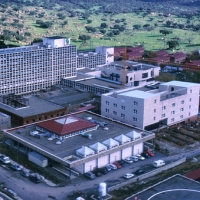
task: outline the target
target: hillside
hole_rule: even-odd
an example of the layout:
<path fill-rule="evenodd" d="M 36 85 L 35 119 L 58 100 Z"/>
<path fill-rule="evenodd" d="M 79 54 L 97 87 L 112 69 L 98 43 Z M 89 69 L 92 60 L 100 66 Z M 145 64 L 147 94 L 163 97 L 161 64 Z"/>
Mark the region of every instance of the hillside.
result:
<path fill-rule="evenodd" d="M 7 2 L 0 0 L 0 31 L 1 47 L 16 45 L 27 45 L 34 41 L 40 41 L 42 37 L 47 36 L 58 35 L 70 37 L 79 49 L 89 49 L 99 45 L 109 45 L 113 46 L 120 45 L 129 45 L 133 46 L 142 45 L 148 50 L 152 51 L 165 48 L 169 48 L 169 50 L 180 50 L 186 52 L 192 51 L 200 46 L 199 37 L 200 24 L 199 21 L 200 14 L 199 9 L 200 1 L 184 0 L 178 2 L 174 1 L 154 0 L 121 0 L 117 1 L 111 0 L 104 1 L 94 0 L 81 1 L 77 0 L 25 0 L 11 0 Z M 170 41 L 174 42 L 175 39 L 178 43 L 171 47 L 169 46 Z"/>

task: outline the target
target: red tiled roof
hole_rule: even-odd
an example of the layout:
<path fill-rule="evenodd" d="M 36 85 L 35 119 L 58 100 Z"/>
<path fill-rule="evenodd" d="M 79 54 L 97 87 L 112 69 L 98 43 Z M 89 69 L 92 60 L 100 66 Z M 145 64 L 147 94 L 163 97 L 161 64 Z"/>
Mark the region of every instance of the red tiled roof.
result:
<path fill-rule="evenodd" d="M 158 56 L 168 55 L 168 52 L 165 50 L 159 50 L 161 51 L 157 51 L 156 54 Z"/>
<path fill-rule="evenodd" d="M 187 177 L 191 179 L 196 180 L 200 178 L 200 168 L 198 169 L 197 169 L 193 171 L 186 174 L 184 175 Z"/>
<path fill-rule="evenodd" d="M 69 115 L 71 116 L 62 116 L 62 117 L 42 122 L 37 124 L 38 126 L 43 128 L 58 135 L 62 136 L 66 135 L 80 131 L 90 128 L 94 127 L 97 125 L 91 122 L 77 117 L 73 115 Z M 66 121 L 69 117 L 70 119 L 70 117 L 76 120 L 76 121 L 66 124 L 64 122 L 64 124 L 57 122 L 57 120 L 65 118 L 64 119 L 66 123 Z"/>
<path fill-rule="evenodd" d="M 185 63 L 187 64 L 191 65 L 189 64 L 194 65 L 198 65 L 196 66 L 200 65 L 200 60 L 192 60 L 192 61 Z"/>
<path fill-rule="evenodd" d="M 178 58 L 185 57 L 185 59 L 187 55 L 185 53 L 181 52 L 177 52 L 168 56 L 170 56 L 170 57 L 174 58 Z"/>

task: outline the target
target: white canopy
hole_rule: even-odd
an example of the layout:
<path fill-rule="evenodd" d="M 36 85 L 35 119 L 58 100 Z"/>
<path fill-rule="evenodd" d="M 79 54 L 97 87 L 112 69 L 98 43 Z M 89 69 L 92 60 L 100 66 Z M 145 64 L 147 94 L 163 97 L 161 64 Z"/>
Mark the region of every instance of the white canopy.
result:
<path fill-rule="evenodd" d="M 131 141 L 131 138 L 126 136 L 127 135 L 122 134 L 118 136 L 114 138 L 114 139 L 120 143 L 120 144 L 124 144 Z"/>
<path fill-rule="evenodd" d="M 102 143 L 108 147 L 109 148 L 113 148 L 117 146 L 119 146 L 119 142 L 118 142 L 115 140 L 111 138 L 110 138 L 106 140 L 102 142 Z"/>
<path fill-rule="evenodd" d="M 143 132 L 139 132 L 141 133 L 135 131 L 132 131 L 128 133 L 125 135 L 129 137 L 133 140 L 140 139 L 141 138 L 141 134 Z"/>
<path fill-rule="evenodd" d="M 107 150 L 107 146 L 106 146 L 99 142 L 95 143 L 95 144 L 88 146 L 95 151 L 97 152 L 95 153 L 99 153 L 99 152 Z"/>
<path fill-rule="evenodd" d="M 83 146 L 83 147 L 77 150 L 76 149 L 76 154 L 82 157 L 86 157 L 94 154 L 95 152 L 91 149 L 85 146 Z"/>

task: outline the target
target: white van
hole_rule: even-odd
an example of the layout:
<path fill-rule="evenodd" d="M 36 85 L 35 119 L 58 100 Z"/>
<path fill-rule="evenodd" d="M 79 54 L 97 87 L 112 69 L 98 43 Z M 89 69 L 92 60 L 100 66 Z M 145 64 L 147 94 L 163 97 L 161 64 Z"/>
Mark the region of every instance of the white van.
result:
<path fill-rule="evenodd" d="M 160 167 L 165 165 L 165 162 L 162 160 L 156 160 L 158 161 L 154 161 L 153 164 L 154 167 Z"/>

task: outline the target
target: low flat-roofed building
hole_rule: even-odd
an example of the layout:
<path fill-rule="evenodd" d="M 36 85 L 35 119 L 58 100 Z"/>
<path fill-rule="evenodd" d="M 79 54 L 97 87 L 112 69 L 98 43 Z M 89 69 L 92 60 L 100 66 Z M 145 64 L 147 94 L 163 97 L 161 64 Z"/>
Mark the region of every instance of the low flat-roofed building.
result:
<path fill-rule="evenodd" d="M 161 181 L 150 187 L 145 189 L 140 192 L 136 193 L 125 199 L 126 200 L 134 200 L 132 199 L 139 200 L 166 200 L 175 200 L 179 199 L 190 200 L 195 200 L 200 199 L 200 183 L 191 179 L 185 177 L 179 174 L 177 174 L 173 176 Z"/>
<path fill-rule="evenodd" d="M 4 132 L 6 138 L 5 143 L 15 149 L 21 152 L 27 153 L 34 151 L 41 154 L 50 160 L 68 167 L 80 173 L 84 173 L 100 167 L 106 166 L 108 163 L 112 163 L 117 160 L 123 159 L 132 155 L 135 155 L 143 152 L 144 144 L 147 140 L 153 150 L 153 147 L 155 135 L 154 133 L 135 128 L 129 125 L 118 122 L 112 120 L 90 112 L 78 112 L 70 115 L 67 115 L 51 119 L 45 121 L 6 130 Z M 141 135 L 141 137 L 127 139 L 133 131 Z M 122 134 L 125 135 L 126 141 L 125 143 L 120 143 L 115 140 L 121 138 Z M 100 126 L 101 122 L 106 125 L 106 127 Z M 31 134 L 33 131 L 38 133 L 34 134 Z"/>
<path fill-rule="evenodd" d="M 199 106 L 199 95 L 200 85 L 195 83 L 184 82 L 178 81 L 173 81 L 160 84 L 152 84 L 142 87 L 135 89 L 129 89 L 103 94 L 101 100 L 101 113 L 102 115 L 128 124 L 133 125 L 146 130 L 151 130 L 157 128 L 161 125 L 171 125 L 179 123 L 185 121 L 196 120 L 197 118 Z"/>
<path fill-rule="evenodd" d="M 0 102 L 0 111 L 5 113 L 11 117 L 11 122 L 15 125 L 23 125 L 33 123 L 39 121 L 40 121 L 58 116 L 66 114 L 66 108 L 48 101 L 32 96 L 23 97 L 23 102 L 25 102 L 24 104 L 20 103 L 22 102 L 22 98 L 18 99 L 14 98 L 11 94 L 11 97 L 9 97 Z"/>

